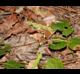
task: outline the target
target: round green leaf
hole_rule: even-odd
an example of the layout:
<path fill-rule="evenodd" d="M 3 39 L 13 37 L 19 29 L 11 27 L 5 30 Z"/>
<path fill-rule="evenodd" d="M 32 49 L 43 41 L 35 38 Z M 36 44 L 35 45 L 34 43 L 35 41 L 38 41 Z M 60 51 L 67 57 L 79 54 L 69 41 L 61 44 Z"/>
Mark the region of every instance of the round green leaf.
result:
<path fill-rule="evenodd" d="M 64 66 L 62 62 L 59 58 L 49 58 L 47 61 L 46 65 L 45 63 L 45 69 L 64 69 Z"/>
<path fill-rule="evenodd" d="M 51 27 L 55 32 L 58 31 L 62 32 L 62 35 L 67 37 L 68 36 L 74 31 L 72 27 L 70 25 L 68 21 L 62 20 L 64 21 L 57 22 L 59 23 L 51 24 Z"/>
<path fill-rule="evenodd" d="M 64 41 L 60 41 L 58 42 L 54 42 L 54 43 L 49 45 L 49 48 L 53 50 L 59 50 L 66 47 L 66 42 Z"/>
<path fill-rule="evenodd" d="M 22 64 L 18 63 L 17 62 L 13 60 L 8 60 L 10 61 L 7 61 L 4 65 L 6 69 L 22 69 L 24 66 Z"/>
<path fill-rule="evenodd" d="M 72 50 L 76 50 L 74 49 L 78 46 L 80 46 L 80 37 L 75 37 L 71 39 L 68 41 L 68 47 L 72 49 Z"/>

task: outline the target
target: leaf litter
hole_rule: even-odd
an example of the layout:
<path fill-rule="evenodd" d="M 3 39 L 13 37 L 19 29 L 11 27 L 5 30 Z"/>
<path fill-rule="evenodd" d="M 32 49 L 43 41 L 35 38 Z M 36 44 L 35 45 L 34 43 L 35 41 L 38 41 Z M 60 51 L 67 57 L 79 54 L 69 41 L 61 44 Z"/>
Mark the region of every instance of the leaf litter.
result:
<path fill-rule="evenodd" d="M 2 56 L 0 58 L 0 68 L 3 69 L 11 69 L 15 68 L 20 69 L 20 63 L 23 65 L 25 69 L 44 69 L 48 68 L 53 69 L 59 68 L 60 69 L 64 68 L 65 69 L 73 69 L 80 68 L 79 64 L 80 62 L 80 51 L 79 53 L 80 46 L 80 42 L 78 37 L 80 36 L 80 11 L 79 6 L 42 6 L 0 6 L 0 52 L 1 50 L 0 55 L 2 54 Z M 63 20 L 69 21 L 69 25 L 65 23 L 60 25 L 59 23 L 59 26 L 55 25 L 55 23 L 58 23 Z M 56 42 L 57 39 L 62 40 L 61 42 L 59 41 Z M 10 48 L 8 48 L 7 45 L 7 44 L 12 47 Z M 53 28 L 50 26 L 53 22 Z M 60 30 L 58 32 L 55 30 L 54 29 Z M 65 41 L 69 42 L 67 43 L 67 45 Z M 7 53 L 5 52 L 3 51 L 7 51 Z M 74 33 L 73 31 L 74 28 Z M 77 38 L 72 38 L 75 37 Z M 49 46 L 50 44 L 50 48 Z M 8 50 L 10 49 L 10 51 Z M 5 64 L 6 62 L 6 66 Z M 13 62 L 13 66 L 12 64 Z M 46 63 L 47 62 L 49 63 Z"/>

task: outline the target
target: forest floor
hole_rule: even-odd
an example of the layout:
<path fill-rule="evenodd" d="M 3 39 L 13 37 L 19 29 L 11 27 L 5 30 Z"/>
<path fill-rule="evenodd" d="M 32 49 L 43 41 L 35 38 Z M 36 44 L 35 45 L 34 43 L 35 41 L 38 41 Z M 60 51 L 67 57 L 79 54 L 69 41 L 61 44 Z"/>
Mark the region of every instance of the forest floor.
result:
<path fill-rule="evenodd" d="M 73 34 L 68 36 L 69 38 L 77 36 L 80 36 L 80 7 L 78 6 L 0 6 L 0 69 L 9 69 L 7 68 L 12 66 L 10 66 L 11 64 L 7 61 L 12 60 L 13 60 L 21 64 L 23 64 L 25 69 L 46 69 L 43 66 L 46 62 L 47 59 L 50 58 L 56 57 L 60 59 L 63 63 L 64 65 L 64 69 L 80 69 L 80 48 L 78 47 L 73 51 L 68 48 L 66 48 L 59 50 L 56 49 L 55 51 L 50 49 L 48 46 L 52 43 L 52 37 L 56 37 L 65 39 L 65 38 L 61 36 L 57 31 L 56 35 L 49 26 L 52 24 L 50 23 L 55 23 L 60 21 L 63 20 L 68 20 L 70 24 L 73 28 L 74 29 L 74 33 Z M 11 49 L 9 53 L 8 49 L 9 47 L 7 48 L 6 44 L 10 44 L 11 45 Z M 2 50 L 4 48 L 5 48 L 4 50 L 8 51 L 7 53 Z M 37 53 L 41 53 L 41 57 L 39 54 Z M 18 68 L 14 66 L 13 66 L 13 68 Z M 37 59 L 37 64 L 36 61 L 36 57 Z M 8 64 L 5 64 L 6 63 Z M 18 64 L 17 65 L 18 67 Z"/>

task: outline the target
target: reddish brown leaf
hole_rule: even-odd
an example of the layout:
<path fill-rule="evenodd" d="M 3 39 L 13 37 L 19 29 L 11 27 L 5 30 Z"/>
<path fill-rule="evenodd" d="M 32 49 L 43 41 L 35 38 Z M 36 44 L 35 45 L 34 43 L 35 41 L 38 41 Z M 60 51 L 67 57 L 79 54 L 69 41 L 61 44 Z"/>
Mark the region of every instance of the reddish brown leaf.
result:
<path fill-rule="evenodd" d="M 6 33 L 6 38 L 12 35 L 17 35 L 19 33 L 26 31 L 28 27 L 25 25 L 24 24 L 21 20 L 20 22 L 16 23 L 14 27 L 13 27 L 7 32 Z"/>
<path fill-rule="evenodd" d="M 45 38 L 49 38 L 51 34 L 51 32 L 47 30 L 44 30 Z"/>
<path fill-rule="evenodd" d="M 10 29 L 10 27 L 11 29 L 13 25 L 18 21 L 18 16 L 17 18 L 16 14 L 11 14 L 13 15 L 6 16 L 4 19 L 3 23 L 0 24 L 0 33 L 3 32 L 4 32 Z"/>
<path fill-rule="evenodd" d="M 35 14 L 35 13 L 28 9 L 27 9 L 23 11 L 23 14 L 28 17 L 29 20 L 32 19 L 37 21 L 38 19 L 39 17 L 40 19 L 40 16 Z"/>
<path fill-rule="evenodd" d="M 38 33 L 38 31 L 34 29 L 30 28 L 28 28 L 27 33 L 31 34 Z"/>
<path fill-rule="evenodd" d="M 0 10 L 13 12 L 17 9 L 16 8 L 15 6 L 0 6 Z"/>

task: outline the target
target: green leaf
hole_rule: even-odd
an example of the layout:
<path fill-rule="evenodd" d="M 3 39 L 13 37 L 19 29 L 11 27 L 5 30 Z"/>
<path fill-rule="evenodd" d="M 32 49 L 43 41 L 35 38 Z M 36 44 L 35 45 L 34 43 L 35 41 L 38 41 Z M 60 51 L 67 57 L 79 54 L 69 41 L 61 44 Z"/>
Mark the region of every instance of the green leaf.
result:
<path fill-rule="evenodd" d="M 64 69 L 64 66 L 62 62 L 59 58 L 49 58 L 48 60 L 47 58 L 47 63 L 45 65 L 45 69 Z"/>
<path fill-rule="evenodd" d="M 9 44 L 1 44 L 0 47 L 0 56 L 6 55 L 5 54 L 10 52 L 11 50 L 11 45 Z"/>
<path fill-rule="evenodd" d="M 32 66 L 32 69 L 35 69 L 38 65 L 42 57 L 42 53 L 38 53 L 37 57 Z"/>
<path fill-rule="evenodd" d="M 62 32 L 62 35 L 67 37 L 68 36 L 74 31 L 72 27 L 70 25 L 68 21 L 62 20 L 64 21 L 61 21 L 57 23 L 53 23 L 52 22 L 51 27 L 55 32 L 58 31 Z"/>
<path fill-rule="evenodd" d="M 67 27 L 69 28 L 63 30 L 62 35 L 67 37 L 69 35 L 73 32 L 73 29 L 71 27 Z"/>
<path fill-rule="evenodd" d="M 64 41 L 55 41 L 51 44 L 49 46 L 50 49 L 55 50 L 59 50 L 66 47 L 66 41 L 62 40 Z"/>
<path fill-rule="evenodd" d="M 75 50 L 76 47 L 80 47 L 80 37 L 73 37 L 75 38 L 71 38 L 68 42 L 68 46 L 70 49 Z"/>
<path fill-rule="evenodd" d="M 24 66 L 22 64 L 18 63 L 17 62 L 13 60 L 11 60 L 7 61 L 4 65 L 6 70 L 7 69 L 23 69 Z"/>

